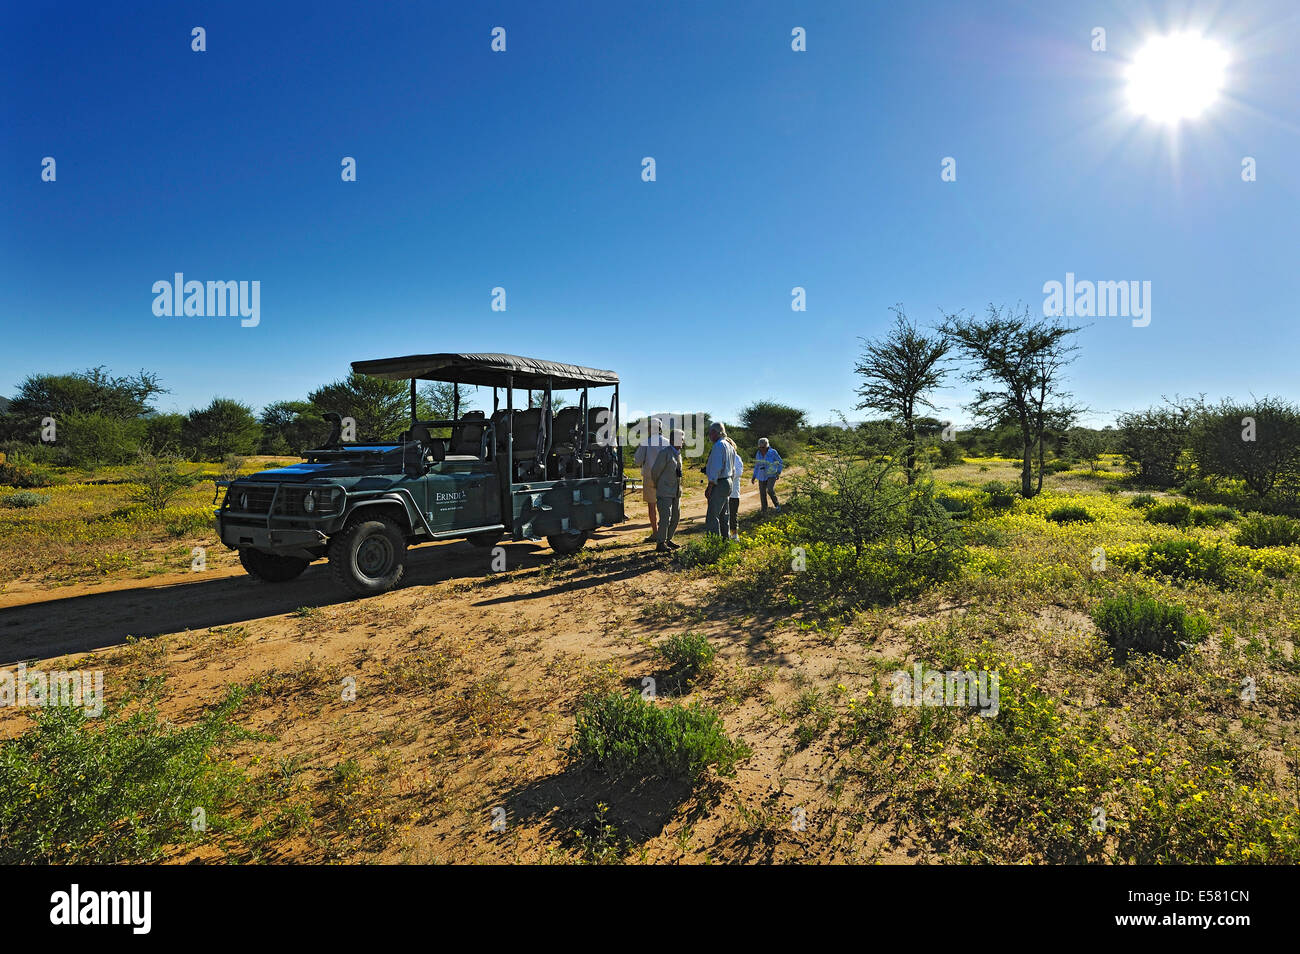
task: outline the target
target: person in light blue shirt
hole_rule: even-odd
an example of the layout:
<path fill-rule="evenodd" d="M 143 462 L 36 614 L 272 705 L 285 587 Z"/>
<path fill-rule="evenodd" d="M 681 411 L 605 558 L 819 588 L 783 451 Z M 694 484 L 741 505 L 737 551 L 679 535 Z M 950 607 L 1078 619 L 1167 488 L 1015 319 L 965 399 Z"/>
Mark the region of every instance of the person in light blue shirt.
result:
<path fill-rule="evenodd" d="M 776 513 L 781 513 L 781 508 L 775 493 L 775 482 L 783 470 L 784 464 L 778 452 L 770 444 L 768 438 L 764 437 L 759 440 L 751 482 L 759 482 L 761 514 L 767 514 L 769 495 Z"/>
<path fill-rule="evenodd" d="M 708 436 L 714 443 L 706 463 L 705 472 L 708 483 L 706 494 L 708 501 L 705 524 L 705 532 L 726 536 L 728 524 L 728 507 L 735 466 L 735 452 L 727 438 L 725 427 L 716 421 L 709 427 Z"/>

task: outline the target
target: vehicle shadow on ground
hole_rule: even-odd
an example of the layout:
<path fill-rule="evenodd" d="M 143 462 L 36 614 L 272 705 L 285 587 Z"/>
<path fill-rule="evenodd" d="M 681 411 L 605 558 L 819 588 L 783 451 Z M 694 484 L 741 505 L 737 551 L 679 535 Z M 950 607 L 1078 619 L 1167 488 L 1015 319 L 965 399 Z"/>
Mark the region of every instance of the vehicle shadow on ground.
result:
<path fill-rule="evenodd" d="M 547 588 L 489 598 L 476 601 L 474 606 L 490 606 L 551 597 L 625 580 L 660 568 L 662 560 L 650 559 L 644 551 L 633 551 L 602 558 L 598 564 L 584 563 L 574 564 L 572 568 L 542 560 L 537 561 L 537 569 L 532 574 L 504 576 L 500 578 L 502 582 L 518 582 L 522 579 L 535 579 L 550 571 L 551 566 L 555 567 L 553 577 L 565 575 L 564 579 Z M 513 564 L 512 569 L 521 568 L 520 564 Z M 485 586 L 495 585 L 490 580 Z"/>
<path fill-rule="evenodd" d="M 309 567 L 297 580 L 270 585 L 241 574 L 160 586 L 144 581 L 137 587 L 53 599 L 0 609 L 0 665 L 88 652 L 125 643 L 127 637 L 150 637 L 235 624 L 286 614 L 303 607 L 325 607 L 359 599 L 335 580 L 328 564 L 322 560 Z M 410 549 L 402 588 L 433 585 L 451 579 L 488 578 L 492 552 L 458 541 Z M 504 544 L 510 569 L 535 570 L 558 558 L 548 548 L 527 542 Z"/>
<path fill-rule="evenodd" d="M 701 816 L 707 808 L 688 781 L 657 778 L 633 778 L 613 779 L 579 762 L 559 773 L 521 786 L 508 793 L 504 802 L 510 824 L 540 824 L 551 831 L 570 849 L 581 849 L 580 832 L 593 841 L 601 824 L 615 828 L 617 841 L 639 845 L 661 834 L 669 822 L 685 805 L 687 818 Z M 598 814 L 598 804 L 608 806 L 602 820 Z"/>

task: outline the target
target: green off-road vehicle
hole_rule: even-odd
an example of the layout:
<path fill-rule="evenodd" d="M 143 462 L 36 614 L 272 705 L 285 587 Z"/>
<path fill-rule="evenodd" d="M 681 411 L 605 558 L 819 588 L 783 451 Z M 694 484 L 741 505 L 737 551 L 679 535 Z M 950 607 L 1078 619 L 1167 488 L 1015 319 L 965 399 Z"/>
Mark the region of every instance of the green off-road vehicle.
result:
<path fill-rule="evenodd" d="M 577 552 L 594 530 L 624 521 L 624 481 L 618 422 L 618 376 L 613 372 L 504 354 L 432 354 L 353 362 L 354 371 L 388 380 L 411 380 L 411 425 L 396 442 L 343 443 L 346 421 L 332 414 L 333 430 L 324 447 L 304 453 L 305 462 L 230 481 L 215 520 L 224 545 L 237 550 L 247 572 L 267 582 L 283 582 L 297 577 L 314 560 L 327 556 L 338 580 L 360 595 L 388 591 L 402 579 L 408 545 L 462 538 L 482 547 L 492 547 L 507 534 L 513 541 L 545 539 L 558 554 Z M 417 420 L 417 381 L 451 382 L 454 386 L 451 420 Z M 461 385 L 492 387 L 494 412 L 460 411 Z M 578 391 L 577 400 L 552 412 L 554 390 Z M 590 390 L 613 388 L 608 405 L 590 405 Z M 515 407 L 515 390 L 528 391 L 527 408 Z"/>

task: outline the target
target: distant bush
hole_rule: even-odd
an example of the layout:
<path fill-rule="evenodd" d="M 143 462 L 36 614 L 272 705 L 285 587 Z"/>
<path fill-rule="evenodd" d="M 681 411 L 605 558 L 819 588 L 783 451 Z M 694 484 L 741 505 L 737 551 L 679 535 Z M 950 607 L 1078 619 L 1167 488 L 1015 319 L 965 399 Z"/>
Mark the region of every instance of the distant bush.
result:
<path fill-rule="evenodd" d="M 1129 506 L 1138 509 L 1145 509 L 1156 505 L 1158 501 L 1156 497 L 1149 493 L 1141 493 L 1132 497 L 1129 502 Z"/>
<path fill-rule="evenodd" d="M 1094 522 L 1095 518 L 1086 508 L 1076 505 L 1063 505 L 1055 508 L 1046 515 L 1045 519 L 1060 524 L 1079 522 Z"/>
<path fill-rule="evenodd" d="M 1190 515 L 1192 525 L 1199 526 L 1215 527 L 1239 518 L 1238 512 L 1232 508 L 1225 505 L 1213 505 L 1193 508 Z"/>
<path fill-rule="evenodd" d="M 178 413 L 154 414 L 144 419 L 141 446 L 152 453 L 176 452 L 182 447 L 182 431 L 186 416 Z"/>
<path fill-rule="evenodd" d="M 1178 489 L 1184 495 L 1192 499 L 1199 500 L 1212 499 L 1215 492 L 1215 487 L 1209 480 L 1203 477 L 1191 477 L 1182 483 Z"/>
<path fill-rule="evenodd" d="M 66 414 L 57 421 L 57 447 L 61 449 L 68 464 L 87 469 L 126 463 L 138 452 L 145 428 L 144 422 L 138 419 L 125 419 L 102 413 L 73 411 Z"/>
<path fill-rule="evenodd" d="M 192 410 L 187 416 L 182 426 L 182 445 L 186 453 L 196 460 L 221 460 L 228 454 L 250 455 L 257 452 L 261 437 L 261 425 L 248 406 L 228 398 L 215 398 L 206 408 Z"/>
<path fill-rule="evenodd" d="M 1266 396 L 1245 402 L 1227 400 L 1201 409 L 1190 442 L 1200 472 L 1209 476 L 1240 479 L 1257 498 L 1265 498 L 1277 492 L 1290 497 L 1300 480 L 1300 407 L 1279 397 Z M 1250 437 L 1243 428 L 1249 421 Z"/>
<path fill-rule="evenodd" d="M 1230 583 L 1230 562 L 1228 556 L 1218 544 L 1206 545 L 1197 540 L 1177 539 L 1150 544 L 1142 564 L 1149 571 L 1162 574 L 1176 580 L 1189 580 L 1218 585 Z"/>
<path fill-rule="evenodd" d="M 11 452 L 4 460 L 0 461 L 0 485 L 10 486 L 16 488 L 41 488 L 50 486 L 59 480 L 47 469 L 38 465 L 25 455 Z"/>
<path fill-rule="evenodd" d="M 1194 401 L 1173 402 L 1168 400 L 1164 406 L 1156 406 L 1140 412 L 1121 414 L 1117 420 L 1120 449 L 1130 465 L 1144 482 L 1164 487 L 1175 486 L 1185 479 L 1190 466 L 1190 455 L 1187 450 L 1199 405 Z"/>
<path fill-rule="evenodd" d="M 958 466 L 964 463 L 964 453 L 962 447 L 955 441 L 939 440 L 934 446 L 932 465 L 936 468 L 944 468 Z"/>
<path fill-rule="evenodd" d="M 713 710 L 700 706 L 662 705 L 633 692 L 589 695 L 581 701 L 575 720 L 575 736 L 570 752 L 610 776 L 658 777 L 699 781 L 711 766 L 719 775 L 733 775 L 738 763 L 749 757 L 751 750 L 742 742 L 731 740 L 724 732 L 721 717 Z"/>
<path fill-rule="evenodd" d="M 1154 505 L 1146 510 L 1145 518 L 1149 523 L 1179 526 L 1187 526 L 1191 520 L 1191 506 L 1181 501 Z"/>
<path fill-rule="evenodd" d="M 1188 644 L 1200 643 L 1210 632 L 1209 622 L 1200 614 L 1189 614 L 1183 607 L 1164 603 L 1146 595 L 1128 594 L 1103 600 L 1093 613 L 1093 621 L 1111 648 L 1116 664 L 1124 663 L 1133 653 L 1154 654 L 1170 659 L 1180 656 Z"/>
<path fill-rule="evenodd" d="M 1019 494 L 1018 489 L 1012 485 L 1001 481 L 989 481 L 983 485 L 982 490 L 988 497 L 988 506 L 994 509 L 1006 509 L 1013 506 Z"/>
<path fill-rule="evenodd" d="M 962 515 L 968 512 L 969 506 L 967 501 L 955 495 L 947 493 L 937 493 L 934 498 L 935 502 L 948 513 L 954 515 Z"/>
<path fill-rule="evenodd" d="M 33 508 L 48 503 L 51 498 L 46 494 L 41 494 L 30 491 L 23 491 L 18 493 L 6 495 L 0 498 L 0 502 L 5 506 L 15 508 Z"/>
<path fill-rule="evenodd" d="M 1243 546 L 1254 548 L 1300 545 L 1300 520 L 1278 515 L 1252 515 L 1244 520 L 1238 528 L 1234 541 Z"/>
<path fill-rule="evenodd" d="M 160 513 L 166 510 L 175 497 L 196 482 L 195 476 L 180 471 L 178 458 L 168 454 L 159 455 L 141 451 L 133 475 L 136 486 L 131 492 L 131 500 L 143 504 L 149 509 Z"/>

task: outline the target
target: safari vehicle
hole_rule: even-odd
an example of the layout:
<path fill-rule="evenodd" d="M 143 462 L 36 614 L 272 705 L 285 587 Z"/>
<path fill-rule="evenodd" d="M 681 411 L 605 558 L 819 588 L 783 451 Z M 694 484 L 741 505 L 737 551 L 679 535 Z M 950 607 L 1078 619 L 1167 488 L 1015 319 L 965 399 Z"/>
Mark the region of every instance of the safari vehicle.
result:
<path fill-rule="evenodd" d="M 570 554 L 581 548 L 593 531 L 625 520 L 623 461 L 618 435 L 618 376 L 613 372 L 504 354 L 431 354 L 352 362 L 356 372 L 388 380 L 411 380 L 411 422 L 396 442 L 343 443 L 343 419 L 333 413 L 333 430 L 325 446 L 304 453 L 305 462 L 229 481 L 215 522 L 224 545 L 237 551 L 247 572 L 270 583 L 295 579 L 314 560 L 327 556 L 337 579 L 358 594 L 384 593 L 401 581 L 408 545 L 461 538 L 488 548 L 507 536 L 514 541 L 546 539 L 555 553 Z M 450 420 L 417 420 L 417 381 L 453 383 L 453 412 Z M 460 412 L 462 384 L 492 388 L 492 415 L 480 410 Z M 577 400 L 553 411 L 553 391 L 578 391 Z M 592 404 L 591 390 L 613 388 L 608 405 Z M 515 407 L 515 390 L 528 391 L 526 407 Z"/>

